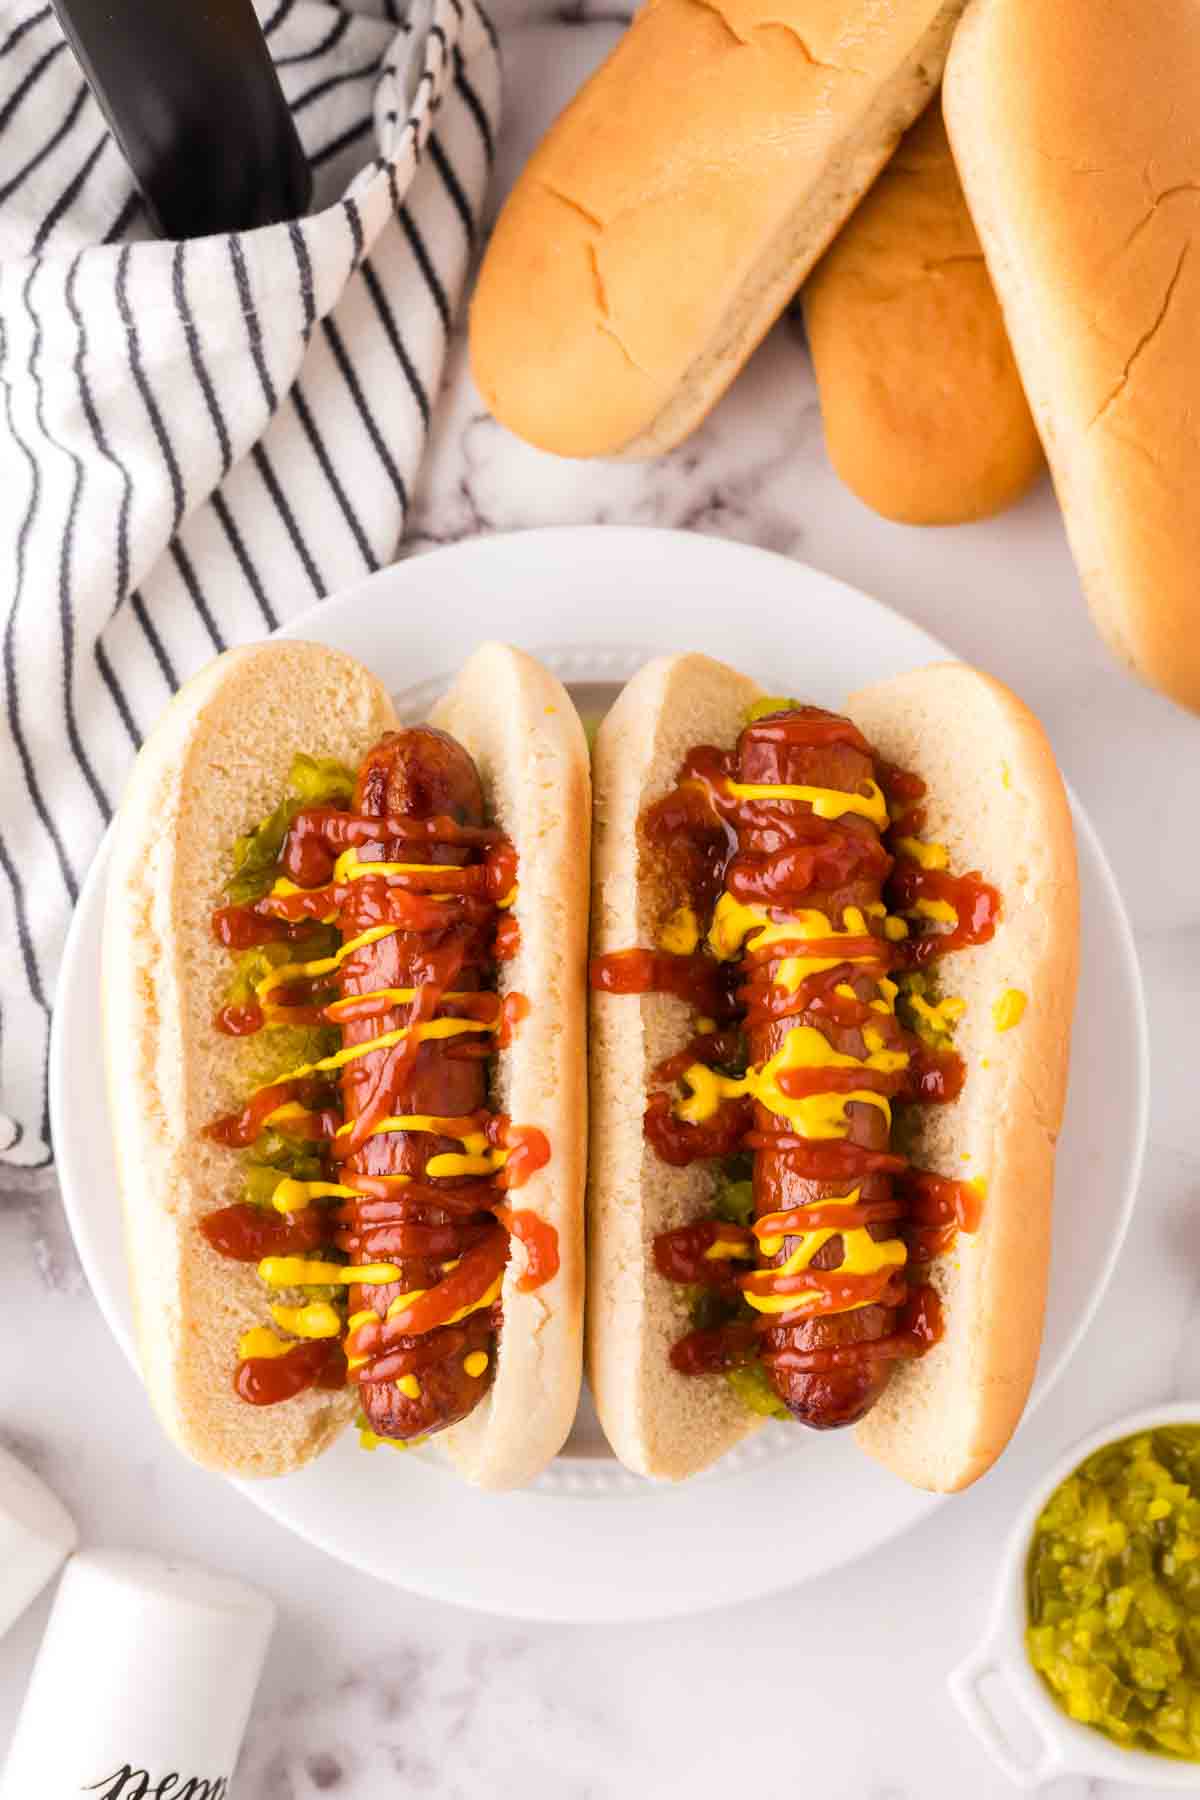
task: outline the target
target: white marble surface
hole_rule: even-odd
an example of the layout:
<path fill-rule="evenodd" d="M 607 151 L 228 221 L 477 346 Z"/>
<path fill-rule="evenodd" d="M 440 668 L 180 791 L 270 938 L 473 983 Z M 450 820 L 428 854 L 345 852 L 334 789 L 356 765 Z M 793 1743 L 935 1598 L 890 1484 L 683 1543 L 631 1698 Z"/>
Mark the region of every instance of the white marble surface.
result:
<path fill-rule="evenodd" d="M 412 549 L 482 531 L 556 522 L 614 521 L 673 525 L 756 542 L 805 559 L 874 593 L 1016 687 L 1041 714 L 1113 860 L 1131 912 L 1147 981 L 1154 1059 L 1150 1146 L 1136 1223 L 1116 1281 L 1070 1370 L 992 1475 L 903 1540 L 847 1570 L 772 1600 L 678 1624 L 580 1628 L 517 1626 L 382 1590 L 291 1539 L 232 1491 L 190 1467 L 166 1445 L 82 1281 L 51 1186 L 27 1187 L 0 1204 L 0 1260 L 6 1284 L 0 1438 L 41 1471 L 73 1508 L 87 1541 L 160 1547 L 259 1581 L 283 1609 L 236 1787 L 241 1800 L 373 1800 L 385 1794 L 580 1800 L 634 1793 L 704 1800 L 737 1792 L 875 1800 L 996 1800 L 1013 1791 L 964 1731 L 946 1696 L 944 1674 L 981 1632 L 1005 1525 L 1039 1469 L 1074 1438 L 1139 1403 L 1200 1396 L 1200 1115 L 1191 1045 L 1200 998 L 1200 852 L 1193 781 L 1200 762 L 1200 724 L 1139 687 L 1111 663 L 1089 627 L 1048 487 L 995 525 L 917 534 L 878 522 L 838 487 L 825 461 L 809 367 L 797 328 L 785 321 L 697 437 L 660 464 L 602 467 L 554 462 L 515 443 L 485 417 L 458 348 L 418 509 Z M 508 180 L 544 122 L 618 32 L 617 15 L 501 0 L 509 85 L 501 180 Z M 0 1746 L 6 1740 L 48 1609 L 44 1599 L 0 1646 Z M 779 1539 L 822 1527 L 804 1516 L 802 1496 Z M 687 644 L 686 594 L 663 594 Z M 1058 1788 L 1061 1798 L 1121 1791 L 1078 1781 Z"/>

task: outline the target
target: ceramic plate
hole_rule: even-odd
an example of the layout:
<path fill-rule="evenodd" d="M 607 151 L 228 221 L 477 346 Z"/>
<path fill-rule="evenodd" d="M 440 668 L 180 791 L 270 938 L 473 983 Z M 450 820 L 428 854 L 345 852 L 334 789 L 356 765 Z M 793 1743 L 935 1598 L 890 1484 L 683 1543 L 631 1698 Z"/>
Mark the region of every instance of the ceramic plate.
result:
<path fill-rule="evenodd" d="M 846 1434 L 815 1436 L 773 1423 L 706 1475 L 674 1489 L 631 1477 L 610 1456 L 586 1401 L 565 1452 L 529 1492 L 484 1496 L 458 1482 L 433 1452 L 363 1454 L 352 1432 L 314 1466 L 286 1479 L 242 1486 L 255 1503 L 313 1544 L 395 1586 L 498 1613 L 541 1619 L 606 1620 L 669 1616 L 750 1598 L 831 1569 L 902 1531 L 938 1504 L 866 1460 Z M 599 711 L 648 654 L 690 648 L 732 661 L 768 686 L 836 707 L 853 687 L 948 655 L 936 641 L 880 604 L 822 574 L 765 551 L 682 533 L 591 527 L 484 538 L 402 562 L 306 614 L 286 633 L 335 645 L 369 663 L 416 718 L 482 638 L 497 635 L 539 653 L 571 687 L 583 711 Z M 1036 1394 L 1043 1394 L 1064 1368 L 1100 1299 L 1121 1246 L 1135 1194 L 1146 1122 L 1147 1060 L 1141 988 L 1129 928 L 1104 855 L 1087 820 L 1075 806 L 1082 891 L 1082 980 L 1068 1113 L 1061 1141 L 1050 1299 Z M 98 969 L 105 853 L 100 852 L 77 908 L 60 981 L 52 1056 L 52 1112 L 60 1175 L 76 1243 L 100 1306 L 120 1343 L 132 1357 L 130 1318 L 101 1068 Z M 785 1559 L 712 1555 L 747 1516 L 780 1517 L 801 1509 L 822 1527 L 798 1536 Z"/>

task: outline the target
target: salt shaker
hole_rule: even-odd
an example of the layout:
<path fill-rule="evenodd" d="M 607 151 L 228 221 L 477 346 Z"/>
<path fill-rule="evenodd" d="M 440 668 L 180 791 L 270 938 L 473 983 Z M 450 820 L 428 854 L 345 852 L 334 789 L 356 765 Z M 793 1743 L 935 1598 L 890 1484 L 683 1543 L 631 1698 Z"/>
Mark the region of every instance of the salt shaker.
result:
<path fill-rule="evenodd" d="M 150 1800 L 226 1800 L 274 1621 L 274 1606 L 262 1593 L 238 1581 L 144 1552 L 88 1549 L 74 1558 L 63 1577 L 0 1783 L 0 1800 Z"/>

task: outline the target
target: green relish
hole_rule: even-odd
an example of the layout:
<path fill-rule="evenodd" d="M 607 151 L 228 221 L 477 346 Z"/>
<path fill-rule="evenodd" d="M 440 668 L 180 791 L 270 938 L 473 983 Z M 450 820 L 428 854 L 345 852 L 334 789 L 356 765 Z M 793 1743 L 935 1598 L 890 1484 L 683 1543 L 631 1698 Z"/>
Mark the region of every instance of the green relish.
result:
<path fill-rule="evenodd" d="M 723 1222 L 746 1228 L 754 1222 L 754 1201 L 750 1157 L 740 1154 L 726 1159 L 718 1175 L 713 1198 L 713 1213 Z M 768 1373 L 759 1360 L 726 1369 L 724 1378 L 745 1407 L 754 1414 L 787 1420 L 790 1416 L 772 1387 Z M 755 1314 L 740 1297 L 704 1287 L 696 1287 L 688 1291 L 690 1324 L 693 1330 L 718 1329 L 737 1320 L 752 1324 Z"/>
<path fill-rule="evenodd" d="M 257 827 L 234 841 L 233 872 L 226 884 L 226 893 L 231 903 L 244 904 L 257 900 L 270 889 L 277 873 L 277 864 L 290 826 L 297 813 L 305 808 L 332 805 L 348 806 L 352 801 L 355 784 L 355 772 L 332 758 L 314 758 L 300 752 L 293 759 L 289 773 L 288 790 L 272 812 Z"/>
<path fill-rule="evenodd" d="M 303 807 L 348 806 L 353 798 L 356 772 L 337 761 L 298 753 L 291 762 L 286 793 L 264 821 L 234 842 L 232 874 L 224 890 L 233 904 L 249 904 L 269 891 L 279 871 L 279 860 L 290 825 Z M 300 1180 L 318 1180 L 323 1172 L 320 1155 L 313 1144 L 267 1128 L 244 1158 L 243 1201 L 267 1208 L 277 1186 L 286 1175 Z M 273 1030 L 244 1040 L 244 1071 L 256 1083 L 268 1083 L 290 1068 L 319 1059 L 338 1048 L 338 1032 L 320 1025 L 290 1026 L 273 1020 Z M 315 921 L 301 939 L 257 945 L 237 957 L 227 1003 L 240 1008 L 256 1001 L 256 984 L 276 968 L 291 962 L 302 963 L 332 956 L 340 941 L 340 933 L 328 925 Z M 310 1000 L 320 1004 L 326 996 L 314 986 Z M 308 1297 L 321 1297 L 314 1287 Z"/>
<path fill-rule="evenodd" d="M 1057 1488 L 1038 1517 L 1027 1564 L 1027 1649 L 1031 1662 L 1064 1712 L 1123 1746 L 1200 1761 L 1200 1425 L 1172 1425 L 1137 1434 L 1095 1452 Z"/>
<path fill-rule="evenodd" d="M 761 1361 L 756 1360 L 745 1365 L 727 1370 L 724 1377 L 743 1404 L 753 1413 L 786 1421 L 790 1419 L 789 1412 L 772 1387 L 769 1375 Z"/>
<path fill-rule="evenodd" d="M 780 696 L 766 696 L 755 702 L 746 710 L 745 719 L 747 726 L 760 720 L 781 713 L 802 710 L 804 703 L 793 698 Z"/>

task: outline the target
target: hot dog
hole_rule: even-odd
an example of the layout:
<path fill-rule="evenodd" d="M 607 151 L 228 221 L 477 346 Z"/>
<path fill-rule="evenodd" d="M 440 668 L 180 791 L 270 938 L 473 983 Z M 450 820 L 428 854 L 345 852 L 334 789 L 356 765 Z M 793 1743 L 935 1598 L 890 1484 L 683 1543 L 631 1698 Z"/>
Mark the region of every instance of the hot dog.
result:
<path fill-rule="evenodd" d="M 587 768 L 581 727 L 561 684 L 520 652 L 487 645 L 467 665 L 434 724 L 402 728 L 368 672 L 315 645 L 270 644 L 223 658 L 181 697 L 141 757 L 118 823 L 106 936 L 107 1052 L 143 1370 L 166 1427 L 197 1461 L 245 1474 L 284 1472 L 316 1453 L 356 1411 L 365 1444 L 412 1443 L 441 1432 L 459 1472 L 486 1486 L 526 1481 L 559 1447 L 575 1414 L 581 1339 L 582 937 L 586 912 Z M 191 1104 L 159 1117 L 146 1070 L 171 1044 Z M 175 886 L 147 850 L 165 829 Z M 169 1202 L 162 1188 L 164 1139 L 176 1180 Z M 169 988 L 147 971 L 174 969 Z M 250 827 L 234 845 L 229 820 Z"/>
<path fill-rule="evenodd" d="M 748 1058 L 757 1067 L 784 1049 L 798 1024 L 816 1032 L 835 1055 L 865 1058 L 867 1020 L 881 1033 L 885 1054 L 901 1054 L 896 1016 L 869 1012 L 889 961 L 878 914 L 887 864 L 877 824 L 860 814 L 844 813 L 832 832 L 828 823 L 794 805 L 777 824 L 738 823 L 738 851 L 727 872 L 727 890 L 745 900 L 808 907 L 833 920 L 856 908 L 868 927 L 844 973 L 854 996 L 833 994 L 847 1003 L 836 1011 L 816 1009 L 830 994 L 826 983 L 813 987 L 811 1008 L 781 1014 L 772 1005 L 771 981 L 781 966 L 767 948 L 762 957 L 747 953 L 746 981 L 757 991 L 746 1023 Z M 863 1228 L 870 1243 L 880 1241 L 879 1298 L 852 1310 L 818 1314 L 794 1324 L 778 1323 L 763 1333 L 763 1356 L 775 1391 L 795 1417 L 812 1426 L 845 1425 L 866 1413 L 887 1380 L 888 1364 L 873 1360 L 823 1373 L 791 1372 L 778 1353 L 862 1342 L 879 1343 L 895 1326 L 893 1253 L 897 1249 L 891 1175 L 868 1171 L 870 1156 L 891 1150 L 891 1127 L 879 1106 L 854 1101 L 845 1107 L 845 1146 L 869 1152 L 855 1186 L 862 1206 L 880 1210 Z M 737 752 L 738 782 L 782 786 L 797 784 L 853 797 L 878 774 L 869 748 L 852 726 L 814 709 L 800 709 L 751 723 L 740 735 Z M 754 1157 L 754 1201 L 757 1218 L 778 1218 L 790 1211 L 841 1197 L 846 1183 L 820 1178 L 800 1155 L 762 1147 Z M 836 1233 L 812 1253 L 808 1268 L 825 1272 L 845 1265 L 848 1239 Z M 788 1234 L 773 1255 L 768 1251 L 777 1238 L 757 1239 L 762 1262 L 786 1267 L 804 1240 Z M 776 1118 L 761 1104 L 756 1108 L 755 1129 L 770 1136 Z M 831 854 L 813 866 L 795 852 L 814 842 Z M 894 1092 L 894 1075 L 865 1076 L 873 1091 Z"/>
<path fill-rule="evenodd" d="M 414 1001 L 375 1017 L 351 1003 L 364 994 L 419 992 L 429 954 L 440 950 L 438 1017 L 463 1021 L 463 1035 L 427 1039 L 404 1061 L 404 1043 L 389 1053 L 396 1069 L 390 1081 L 363 1061 L 348 1062 L 342 1076 L 343 1113 L 359 1146 L 341 1165 L 342 1178 L 408 1176 L 408 1183 L 389 1204 L 394 1227 L 380 1221 L 378 1203 L 348 1201 L 342 1210 L 337 1246 L 353 1262 L 389 1261 L 398 1271 L 394 1282 L 349 1289 L 348 1309 L 351 1320 L 368 1313 L 386 1320 L 388 1308 L 401 1294 L 434 1288 L 449 1256 L 490 1251 L 501 1267 L 508 1258 L 505 1229 L 485 1203 L 478 1175 L 451 1190 L 457 1200 L 479 1199 L 479 1210 L 460 1219 L 443 1213 L 437 1203 L 441 1190 L 429 1174 L 429 1163 L 461 1152 L 460 1142 L 441 1133 L 397 1130 L 359 1139 L 359 1120 L 408 1114 L 447 1118 L 475 1114 L 487 1105 L 487 1073 L 472 1032 L 482 1021 L 449 995 L 479 992 L 492 951 L 484 922 L 466 918 L 430 931 L 404 930 L 367 946 L 339 970 L 344 1045 L 358 1044 L 414 1018 Z M 381 1437 L 406 1440 L 442 1429 L 471 1413 L 492 1378 L 495 1331 L 490 1305 L 469 1312 L 461 1327 L 445 1324 L 421 1335 L 402 1334 L 367 1358 L 357 1371 L 364 1411 L 370 1429 Z M 478 773 L 460 744 L 431 728 L 419 728 L 391 735 L 370 752 L 358 775 L 355 810 L 364 816 L 447 817 L 470 826 L 483 826 L 484 804 Z M 395 1247 L 396 1229 L 440 1231 L 428 1255 L 408 1255 Z M 425 854 L 438 866 L 467 866 L 472 850 L 435 842 Z M 415 1352 L 422 1354 L 419 1374 L 375 1378 L 378 1367 Z M 344 936 L 370 930 L 370 903 L 343 915 Z M 404 844 L 381 837 L 382 861 L 404 860 Z M 420 1184 L 433 1191 L 414 1204 L 409 1195 Z"/>
<path fill-rule="evenodd" d="M 593 943 L 592 1204 L 589 1370 L 603 1425 L 620 1456 L 643 1473 L 678 1478 L 706 1465 L 770 1412 L 820 1429 L 859 1422 L 863 1446 L 913 1482 L 941 1489 L 964 1487 L 994 1460 L 1016 1424 L 1036 1363 L 1047 1265 L 1053 1135 L 1062 1109 L 1078 940 L 1073 839 L 1061 782 L 1039 726 L 1000 684 L 955 665 L 921 671 L 852 698 L 845 717 L 790 700 L 772 701 L 734 672 L 697 656 L 651 663 L 628 687 L 597 740 L 596 930 Z M 644 1119 L 629 1096 L 641 1082 Z"/>

